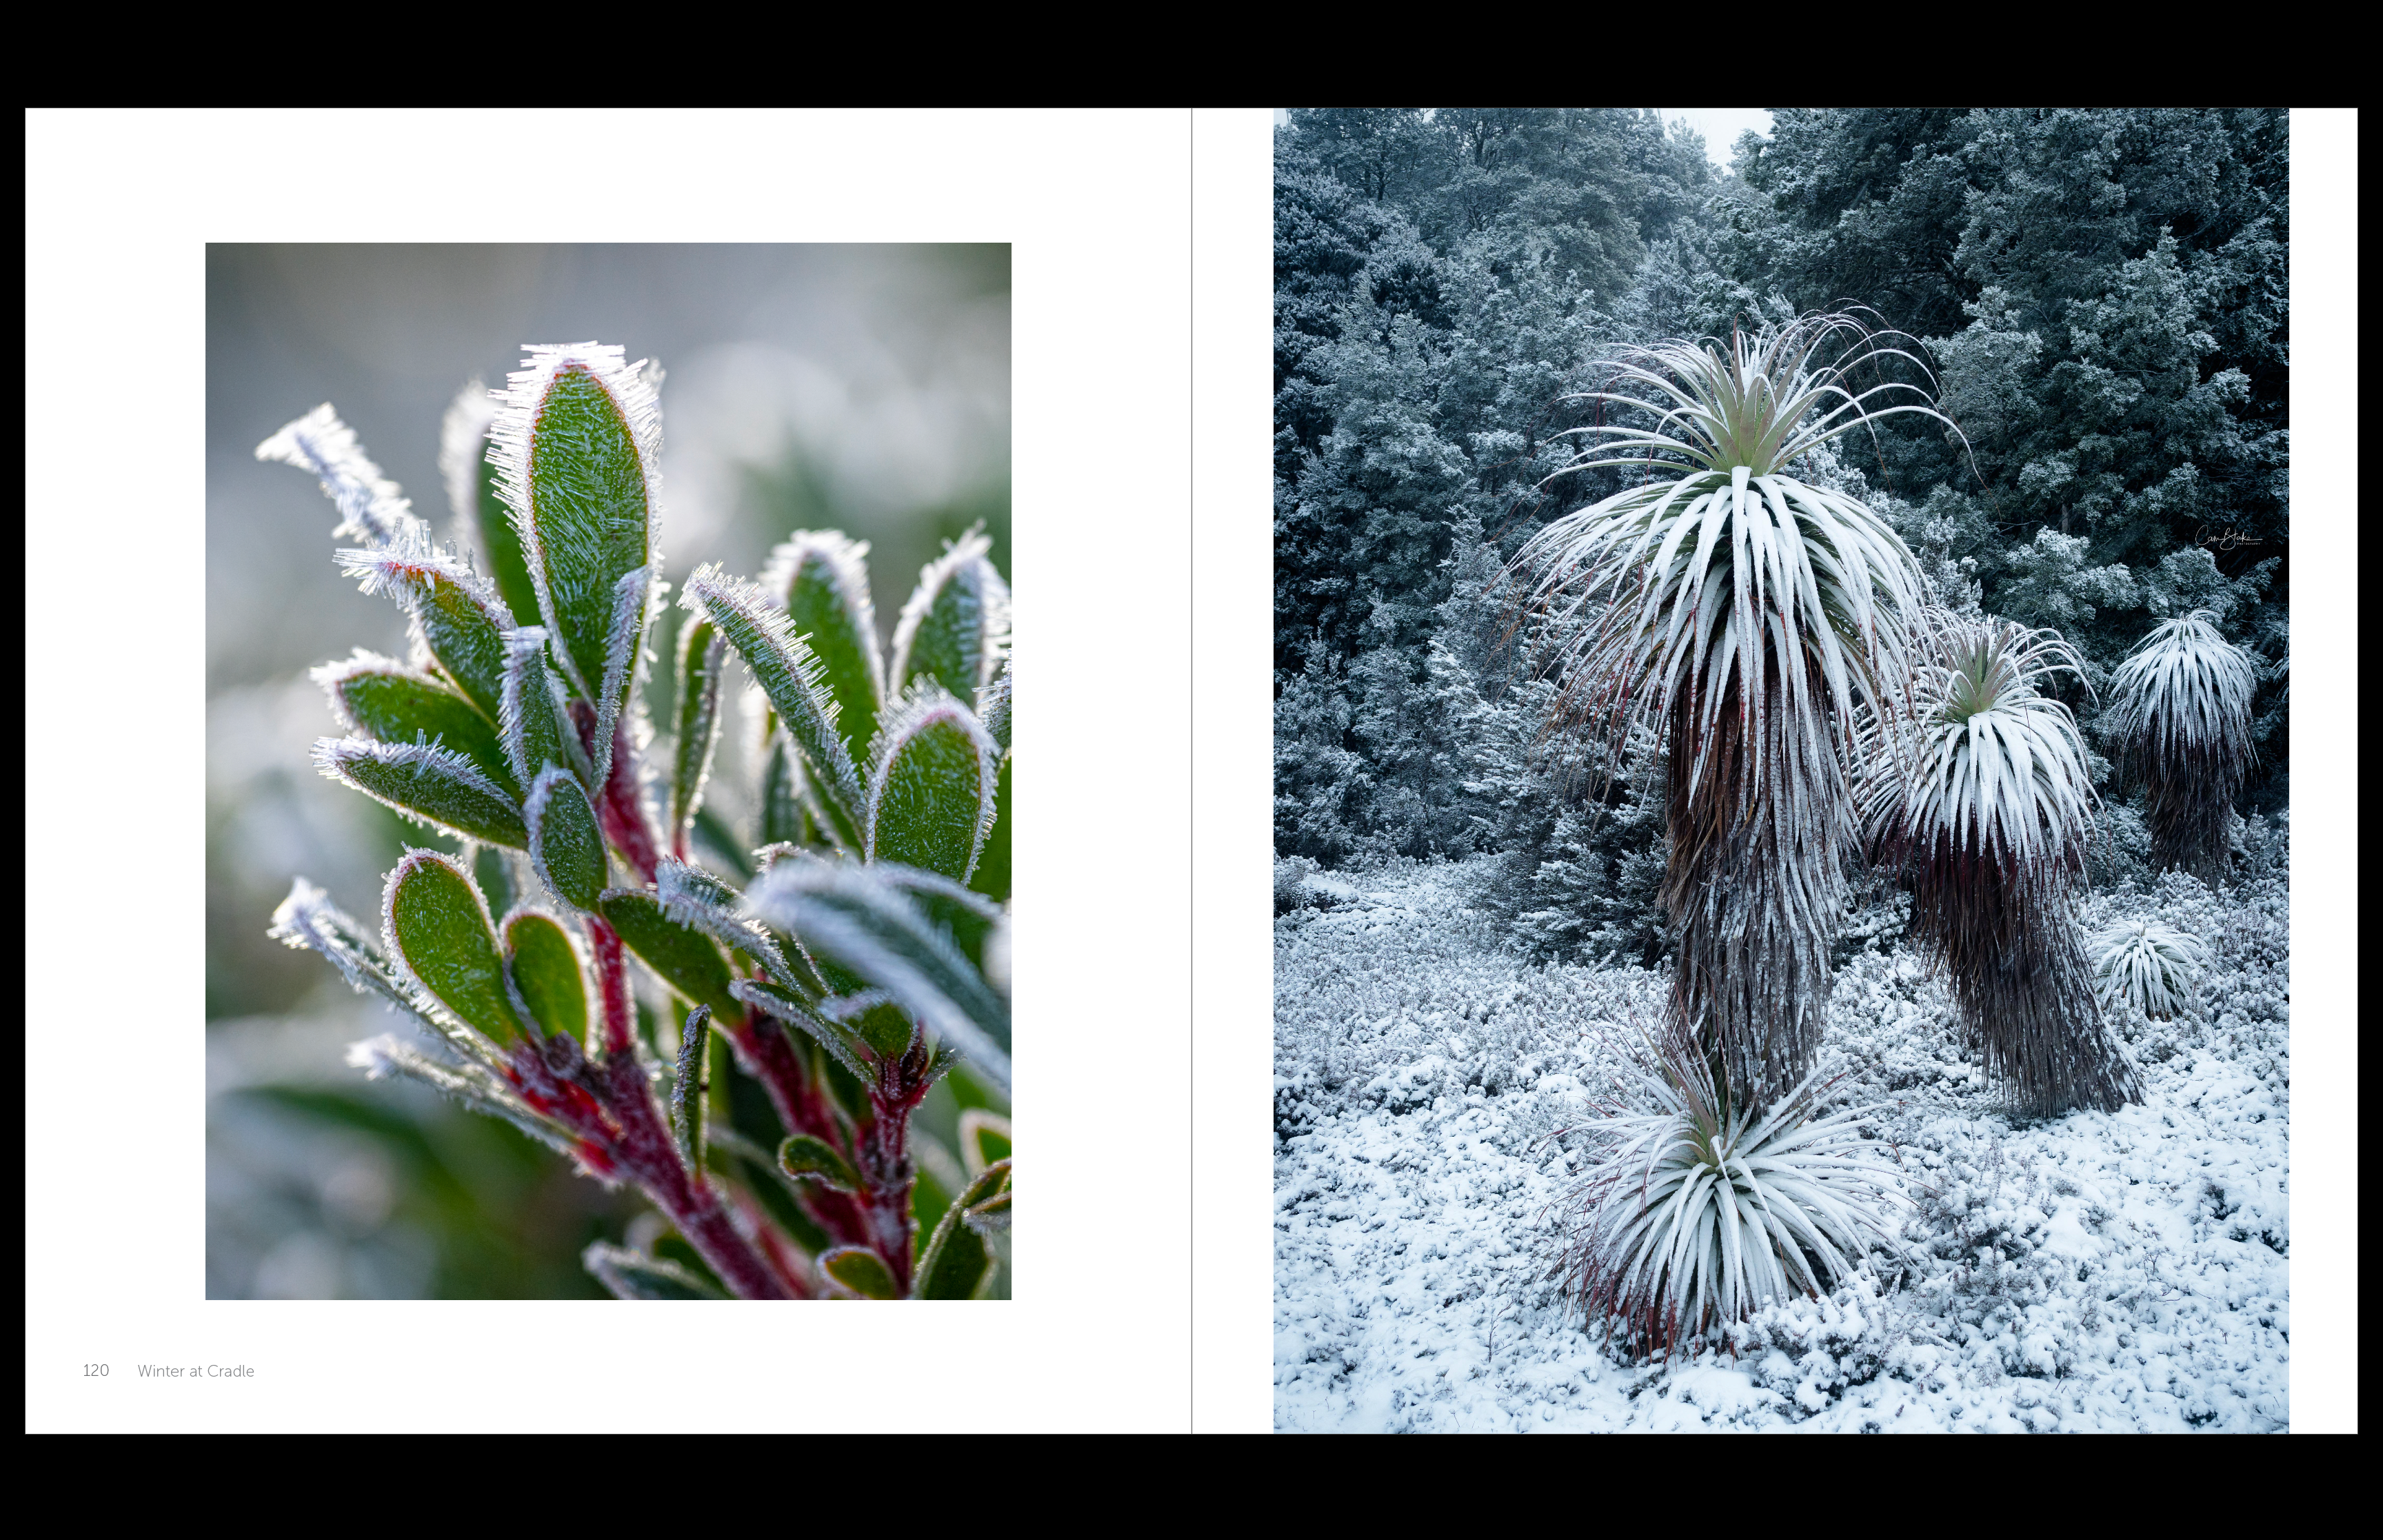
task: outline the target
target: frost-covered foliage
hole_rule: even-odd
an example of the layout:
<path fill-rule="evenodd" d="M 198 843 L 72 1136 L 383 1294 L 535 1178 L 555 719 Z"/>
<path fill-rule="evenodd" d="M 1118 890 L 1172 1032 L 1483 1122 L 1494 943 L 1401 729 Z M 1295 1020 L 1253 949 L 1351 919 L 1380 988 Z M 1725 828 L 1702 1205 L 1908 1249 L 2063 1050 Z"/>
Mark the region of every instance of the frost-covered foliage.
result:
<path fill-rule="evenodd" d="M 2106 1005 L 2124 1003 L 2153 1017 L 2170 1019 L 2185 1007 L 2193 983 L 2207 957 L 2197 939 L 2154 921 L 2141 920 L 2118 925 L 2095 935 L 2091 942 L 2095 984 Z"/>
<path fill-rule="evenodd" d="M 447 415 L 441 456 L 460 539 L 442 548 L 326 404 L 269 437 L 256 452 L 314 472 L 340 512 L 341 569 L 406 610 L 415 645 L 405 662 L 364 653 L 315 671 L 348 736 L 315 745 L 322 773 L 389 806 L 450 848 L 413 848 L 387 877 L 377 924 L 358 924 L 302 876 L 274 917 L 272 935 L 318 954 L 414 1029 L 355 1044 L 349 1061 L 373 1077 L 405 1075 L 512 1125 L 608 1185 L 633 1184 L 660 1210 L 660 1233 L 642 1247 L 590 1246 L 586 1268 L 622 1298 L 974 1298 L 994 1284 L 1011 1205 L 1008 1123 L 994 1111 L 964 1119 L 961 1160 L 912 1140 L 911 1115 L 946 1075 L 969 1081 L 975 1102 L 1005 1106 L 1010 1084 L 1007 966 L 1010 760 L 1007 586 L 972 535 L 927 568 L 906 607 L 891 664 L 879 658 L 864 554 L 838 533 L 797 533 L 759 585 L 703 567 L 685 583 L 668 722 L 659 738 L 644 707 L 648 642 L 661 598 L 659 370 L 589 342 L 534 349 L 502 392 L 469 388 Z M 759 824 L 743 838 L 703 804 L 729 657 L 740 659 L 763 702 L 768 782 Z M 948 1175 L 921 1181 L 920 1156 L 933 1153 Z"/>
<path fill-rule="evenodd" d="M 1276 1423 L 1280 1430 L 2279 1431 L 2286 1427 L 2290 1323 L 2288 896 L 2272 877 L 2217 892 L 2176 873 L 2142 891 L 2094 892 L 2081 902 L 2090 928 L 2156 917 L 2204 938 L 2210 1016 L 2113 1018 L 2142 1066 L 2144 1104 L 2014 1126 L 1961 1029 L 1952 992 L 1908 946 L 1887 943 L 1856 952 L 1838 973 L 1818 1069 L 1838 1078 L 1833 1105 L 1881 1104 L 1865 1129 L 1887 1143 L 1910 1199 L 1895 1246 L 1821 1294 L 1758 1308 L 1717 1347 L 1648 1363 L 1586 1331 L 1544 1261 L 1586 1153 L 1570 1129 L 1626 1084 L 1628 1019 L 1661 1004 L 1661 978 L 1634 968 L 1537 967 L 1484 949 L 1464 869 L 1420 865 L 1379 873 L 1354 901 L 1277 922 Z"/>
<path fill-rule="evenodd" d="M 2087 1104 L 2112 1111 L 2138 1094 L 2135 1076 L 2102 1023 L 2073 908 L 2075 882 L 2091 835 L 2093 796 L 2081 740 L 2068 707 L 2045 694 L 2056 672 L 2082 673 L 2081 661 L 2060 636 L 2003 621 L 1932 609 L 1915 616 L 1910 684 L 1864 720 L 1861 808 L 1866 842 L 1875 861 L 1899 873 L 1913 892 L 1912 932 L 1948 970 L 1969 1033 L 2019 1109 L 2039 1115 Z"/>
<path fill-rule="evenodd" d="M 1815 1075 L 1764 1108 L 1732 1103 L 1701 1051 L 1676 1033 L 1653 1048 L 1651 1071 L 1641 1070 L 1633 1104 L 1613 1107 L 1569 1130 L 1583 1141 L 1587 1173 L 1564 1199 L 1570 1227 L 1560 1247 L 1564 1289 L 1592 1328 L 1605 1328 L 1642 1350 L 1667 1352 L 1715 1328 L 1742 1321 L 1758 1307 L 1821 1294 L 1878 1246 L 1891 1244 L 1890 1205 L 1900 1201 L 1899 1174 L 1858 1126 L 1866 1109 L 1822 1110 L 1826 1090 Z"/>
<path fill-rule="evenodd" d="M 2157 625 L 2111 678 L 2115 702 L 2107 725 L 2128 771 L 2144 783 L 2155 867 L 2181 867 L 2213 881 L 2223 874 L 2229 853 L 2229 838 L 2238 794 L 2253 758 L 2251 703 L 2256 682 L 2255 662 L 2246 651 L 2228 642 L 2216 629 L 2215 611 L 2197 610 Z"/>

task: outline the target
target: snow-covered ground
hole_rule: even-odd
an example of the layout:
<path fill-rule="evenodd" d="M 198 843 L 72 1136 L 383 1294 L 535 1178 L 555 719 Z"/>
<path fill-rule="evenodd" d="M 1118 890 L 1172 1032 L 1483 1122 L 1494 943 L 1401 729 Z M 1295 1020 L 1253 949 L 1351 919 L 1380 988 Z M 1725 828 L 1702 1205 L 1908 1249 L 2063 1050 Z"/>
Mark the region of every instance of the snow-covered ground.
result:
<path fill-rule="evenodd" d="M 2131 1018 L 2123 1029 L 2148 1088 L 2145 1105 L 2028 1125 L 2002 1115 L 1980 1067 L 1955 1046 L 1949 996 L 1907 947 L 1856 954 L 1838 974 L 1822 1059 L 1898 1152 L 1911 1202 L 1902 1245 L 1827 1299 L 1772 1307 L 1738 1331 L 1735 1349 L 1642 1367 L 1611 1357 L 1552 1294 L 1548 1252 L 1574 1179 L 1562 1129 L 1612 1081 L 1618 1035 L 1659 1008 L 1661 979 L 1640 969 L 1536 968 L 1501 955 L 1465 904 L 1469 869 L 1445 865 L 1381 872 L 1277 921 L 1276 1424 L 1279 1430 L 2283 1430 L 2288 1417 L 2288 904 L 2279 881 L 2250 882 L 2220 897 L 2176 877 L 2151 893 L 2095 893 L 2084 906 L 2087 930 L 2145 914 L 2202 936 L 2213 954 L 2193 1010 L 2172 1024 Z"/>

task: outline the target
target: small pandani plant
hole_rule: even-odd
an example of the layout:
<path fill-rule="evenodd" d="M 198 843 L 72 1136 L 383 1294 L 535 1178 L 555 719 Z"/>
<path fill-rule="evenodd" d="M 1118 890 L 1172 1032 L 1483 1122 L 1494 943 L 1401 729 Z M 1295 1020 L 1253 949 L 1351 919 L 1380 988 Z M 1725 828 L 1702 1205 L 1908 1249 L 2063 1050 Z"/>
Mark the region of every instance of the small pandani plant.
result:
<path fill-rule="evenodd" d="M 2119 923 L 2094 935 L 2091 944 L 2095 986 L 2106 1007 L 2129 1003 L 2153 1019 L 2172 1019 L 2191 1002 L 2192 987 L 2208 958 L 2206 950 L 2196 937 L 2148 920 Z"/>
<path fill-rule="evenodd" d="M 2181 869 L 2212 883 L 2224 875 L 2229 855 L 2229 828 L 2238 794 L 2253 759 L 2249 710 L 2256 679 L 2251 656 L 2218 634 L 2215 612 L 2198 610 L 2158 624 L 2112 674 L 2114 707 L 2110 724 L 2125 773 L 2145 786 L 2154 869 Z"/>
<path fill-rule="evenodd" d="M 270 437 L 256 452 L 312 471 L 340 511 L 340 568 L 406 612 L 414 650 L 404 661 L 361 653 L 315 671 L 346 733 L 315 745 L 322 773 L 461 842 L 457 854 L 414 848 L 387 875 L 377 926 L 359 925 L 301 877 L 273 918 L 272 935 L 325 955 L 356 990 L 380 997 L 419 1030 L 356 1044 L 352 1064 L 420 1080 L 562 1152 L 590 1177 L 639 1188 L 674 1231 L 646 1250 L 599 1243 L 585 1264 L 622 1298 L 975 1298 L 988 1287 L 1011 1202 L 1007 1122 L 987 1108 L 963 1116 L 968 1177 L 920 1247 L 910 1120 L 932 1084 L 959 1066 L 994 1100 L 1008 1095 L 1008 590 L 973 534 L 925 570 L 882 658 L 861 547 L 833 532 L 796 533 L 757 584 L 704 565 L 685 582 L 668 732 L 657 738 L 642 700 L 648 634 L 665 592 L 658 528 L 659 373 L 591 343 L 535 348 L 501 393 L 468 388 L 448 417 L 444 463 L 465 548 L 441 547 L 327 404 Z M 757 688 L 762 775 L 756 837 L 741 842 L 703 804 L 732 654 Z M 668 1012 L 639 1008 L 631 965 L 648 974 Z"/>
<path fill-rule="evenodd" d="M 1632 1108 L 1614 1107 L 1575 1130 L 1590 1141 L 1585 1175 L 1571 1191 L 1560 1267 L 1563 1294 L 1618 1345 L 1645 1354 L 1665 1354 L 1768 1303 L 1820 1293 L 1850 1271 L 1871 1250 L 1893 1246 L 1892 1205 L 1900 1201 L 1899 1175 L 1882 1144 L 1860 1134 L 1861 1108 L 1822 1111 L 1828 1086 L 1815 1072 L 1761 1108 L 1734 1098 L 1702 1050 L 1673 1027 L 1647 1045 Z"/>
<path fill-rule="evenodd" d="M 2095 804 L 2081 742 L 2069 708 L 2041 690 L 2054 671 L 2084 673 L 2074 649 L 2053 632 L 1931 610 L 1915 616 L 1909 696 L 1898 708 L 1870 714 L 1863 723 L 1867 770 L 1858 795 L 1871 858 L 1900 872 L 1913 893 L 1911 933 L 1947 970 L 1964 1029 L 2019 1111 L 2041 1116 L 2082 1106 L 2112 1111 L 2142 1096 L 2135 1073 L 2102 1020 L 2072 906 Z"/>

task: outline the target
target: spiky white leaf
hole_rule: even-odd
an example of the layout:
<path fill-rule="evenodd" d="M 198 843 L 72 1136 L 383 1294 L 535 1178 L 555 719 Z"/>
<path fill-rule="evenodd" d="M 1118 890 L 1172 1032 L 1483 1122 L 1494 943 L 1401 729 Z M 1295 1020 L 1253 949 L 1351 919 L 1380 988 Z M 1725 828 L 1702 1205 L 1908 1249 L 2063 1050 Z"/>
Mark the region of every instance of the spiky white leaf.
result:
<path fill-rule="evenodd" d="M 2131 1004 L 2149 1016 L 2168 1020 L 2184 1009 L 2191 998 L 2192 986 L 2209 959 L 2207 950 L 2196 937 L 2146 919 L 2121 923 L 2094 935 L 2090 945 L 2096 988 L 2105 1004 Z"/>
<path fill-rule="evenodd" d="M 410 502 L 363 451 L 355 435 L 327 402 L 286 425 L 256 447 L 257 460 L 288 463 L 314 473 L 341 515 L 334 536 L 356 538 L 377 546 L 390 543 L 411 530 L 427 528 L 410 512 Z"/>
<path fill-rule="evenodd" d="M 584 367 L 612 398 L 630 431 L 644 482 L 647 508 L 646 536 L 648 567 L 660 569 L 661 421 L 657 388 L 661 374 L 647 359 L 630 364 L 622 347 L 593 342 L 525 346 L 525 368 L 510 373 L 488 429 L 491 460 L 498 469 L 498 495 L 508 508 L 539 598 L 542 621 L 556 637 L 564 637 L 533 513 L 529 463 L 538 411 L 558 372 L 574 365 Z M 595 700 L 603 682 L 585 678 L 569 647 L 556 647 L 557 660 L 580 694 Z"/>

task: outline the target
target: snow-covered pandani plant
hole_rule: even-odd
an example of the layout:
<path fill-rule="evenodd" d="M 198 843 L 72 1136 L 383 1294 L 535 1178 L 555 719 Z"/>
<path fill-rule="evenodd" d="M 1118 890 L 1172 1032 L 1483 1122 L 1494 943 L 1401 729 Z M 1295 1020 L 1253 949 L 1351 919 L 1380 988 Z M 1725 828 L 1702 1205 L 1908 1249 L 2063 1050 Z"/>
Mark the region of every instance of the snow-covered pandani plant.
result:
<path fill-rule="evenodd" d="M 1856 382 L 1855 372 L 1909 356 L 1844 314 L 1815 314 L 1727 340 L 1626 349 L 1612 363 L 1615 388 L 1588 393 L 1601 418 L 1568 471 L 1616 466 L 1642 479 L 1625 490 L 1551 523 L 1520 550 L 1513 567 L 1529 608 L 1573 636 L 1555 661 L 1557 717 L 1598 725 L 1617 745 L 1634 721 L 1660 730 L 1668 747 L 1670 856 L 1661 898 L 1677 941 L 1676 1006 L 1743 1103 L 1760 1107 L 1805 1079 L 1816 1052 L 1829 985 L 1829 947 L 1845 907 L 1846 858 L 1855 842 L 1847 793 L 1852 712 L 1899 669 L 1906 613 L 1917 604 L 1920 573 L 1895 531 L 1861 502 L 1789 474 L 1798 459 L 1879 417 L 1912 411 L 1938 417 L 1917 385 Z M 1608 409 L 1642 422 L 1604 425 Z"/>
<path fill-rule="evenodd" d="M 2224 874 L 2229 854 L 2229 829 L 2238 794 L 2253 758 L 2250 708 L 2257 673 L 2251 654 L 2223 639 L 2214 611 L 2198 610 L 2158 624 L 2112 674 L 2113 708 L 2108 724 L 2126 774 L 2145 785 L 2155 869 L 2180 868 L 2213 882 Z"/>
<path fill-rule="evenodd" d="M 1910 685 L 1901 707 L 1865 714 L 1861 726 L 1866 770 L 1858 794 L 1867 845 L 1874 860 L 1899 871 L 1913 893 L 1911 933 L 1947 970 L 1967 1035 L 2020 1111 L 2043 1115 L 2084 1106 L 2111 1110 L 2142 1096 L 2136 1077 L 2102 1019 L 2072 906 L 2093 822 L 2094 798 L 2081 739 L 2069 709 L 2041 688 L 2055 671 L 2084 672 L 2075 650 L 2056 633 L 1931 608 L 1914 615 Z"/>
<path fill-rule="evenodd" d="M 358 924 L 302 877 L 273 918 L 275 937 L 323 954 L 354 988 L 389 1003 L 417 1030 L 355 1045 L 352 1064 L 421 1080 L 554 1148 L 596 1179 L 642 1189 L 678 1238 L 649 1250 L 591 1246 L 585 1264 L 624 1298 L 976 1298 L 990 1285 L 1009 1211 L 1007 936 L 1010 685 L 1006 588 L 973 534 L 925 570 L 885 660 L 875 630 L 862 547 L 833 533 L 797 533 L 758 585 L 704 566 L 685 582 L 671 720 L 660 741 L 645 714 L 646 640 L 664 596 L 659 524 L 660 376 L 611 346 L 535 347 L 501 393 L 468 388 L 449 415 L 443 458 L 462 538 L 442 547 L 326 404 L 265 440 L 257 454 L 313 471 L 340 511 L 340 567 L 409 616 L 414 656 L 402 661 L 363 653 L 315 671 L 346 735 L 315 744 L 322 772 L 460 842 L 457 852 L 414 848 L 388 873 L 377 925 Z M 757 837 L 741 841 L 703 804 L 732 653 L 764 701 L 766 783 Z M 920 1248 L 910 1120 L 931 1087 L 960 1067 L 994 1106 L 963 1118 L 967 1178 Z M 650 978 L 648 1011 L 634 998 L 632 963 Z M 739 1106 L 731 1079 L 759 1088 Z"/>
<path fill-rule="evenodd" d="M 1814 1073 L 1760 1109 L 1732 1100 L 1702 1050 L 1674 1032 L 1658 1042 L 1639 1075 L 1639 1107 L 1617 1109 L 1572 1131 L 1589 1140 L 1585 1173 L 1568 1196 L 1560 1266 L 1564 1295 L 1620 1344 L 1643 1353 L 1664 1353 L 1704 1333 L 1742 1320 L 1761 1306 L 1826 1290 L 1874 1249 L 1892 1246 L 1900 1177 L 1883 1145 L 1860 1133 L 1861 1108 L 1823 1111 L 1826 1084 Z"/>
<path fill-rule="evenodd" d="M 2107 1007 L 2129 1003 L 2154 1019 L 2171 1019 L 2187 1007 L 2199 974 L 2209 959 L 2206 950 L 2196 937 L 2151 921 L 2123 922 L 2097 933 L 2091 941 L 2093 977 L 2099 995 Z"/>

